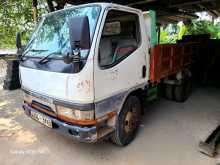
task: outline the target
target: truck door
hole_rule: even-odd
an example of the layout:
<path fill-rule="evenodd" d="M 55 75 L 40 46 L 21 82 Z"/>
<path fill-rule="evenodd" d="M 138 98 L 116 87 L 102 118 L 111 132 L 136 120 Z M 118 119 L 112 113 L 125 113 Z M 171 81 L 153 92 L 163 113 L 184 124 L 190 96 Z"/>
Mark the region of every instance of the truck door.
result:
<path fill-rule="evenodd" d="M 148 82 L 148 51 L 147 47 L 148 43 L 147 39 L 145 32 L 141 27 L 143 23 L 143 19 L 140 19 L 141 14 L 138 12 L 123 11 L 116 9 L 109 9 L 104 16 L 105 20 L 103 23 L 100 34 L 97 41 L 97 47 L 94 60 L 94 79 L 95 101 L 101 101 L 115 96 L 123 92 L 127 91 L 144 83 Z M 146 68 L 146 74 L 143 73 L 144 68 Z"/>

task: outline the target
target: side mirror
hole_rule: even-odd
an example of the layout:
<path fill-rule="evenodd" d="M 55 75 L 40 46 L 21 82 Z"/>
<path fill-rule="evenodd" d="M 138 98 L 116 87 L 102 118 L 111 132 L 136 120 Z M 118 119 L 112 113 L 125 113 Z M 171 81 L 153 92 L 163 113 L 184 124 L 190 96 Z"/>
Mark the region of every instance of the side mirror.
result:
<path fill-rule="evenodd" d="M 69 19 L 69 34 L 70 40 L 71 52 L 67 54 L 67 55 L 63 57 L 64 62 L 68 64 L 73 63 L 74 63 L 74 73 L 78 73 L 81 69 L 82 67 L 81 54 L 80 56 L 81 50 L 86 50 L 90 49 L 90 32 L 89 21 L 87 16 L 77 16 Z"/>
<path fill-rule="evenodd" d="M 16 45 L 17 49 L 21 49 L 22 48 L 21 39 L 21 34 L 22 33 L 18 32 L 16 34 Z"/>
<path fill-rule="evenodd" d="M 18 32 L 16 34 L 16 41 L 17 53 L 16 54 L 18 58 L 19 56 L 19 59 L 22 55 L 24 46 L 22 46 L 21 39 L 21 34 L 22 33 Z"/>
<path fill-rule="evenodd" d="M 89 21 L 87 16 L 79 16 L 71 18 L 70 17 L 69 23 L 69 27 L 70 43 L 72 51 L 73 51 L 77 49 L 90 49 L 90 34 Z"/>

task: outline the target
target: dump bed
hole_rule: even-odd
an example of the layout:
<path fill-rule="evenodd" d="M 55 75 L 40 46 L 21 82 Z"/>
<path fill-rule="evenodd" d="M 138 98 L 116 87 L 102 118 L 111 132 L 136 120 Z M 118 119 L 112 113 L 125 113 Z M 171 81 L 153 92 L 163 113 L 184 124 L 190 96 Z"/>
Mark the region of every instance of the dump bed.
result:
<path fill-rule="evenodd" d="M 151 50 L 150 65 L 150 82 L 153 83 L 157 83 L 161 81 L 163 79 L 180 71 L 184 68 L 188 67 L 189 66 L 191 62 L 191 58 L 193 54 L 193 47 L 194 43 L 180 43 L 178 44 L 163 44 L 154 46 Z"/>

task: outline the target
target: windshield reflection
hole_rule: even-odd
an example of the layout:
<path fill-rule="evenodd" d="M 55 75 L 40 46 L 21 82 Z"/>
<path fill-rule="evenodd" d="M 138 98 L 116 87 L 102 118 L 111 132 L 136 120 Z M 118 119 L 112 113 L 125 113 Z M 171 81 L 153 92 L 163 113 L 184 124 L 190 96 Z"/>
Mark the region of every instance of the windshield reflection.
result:
<path fill-rule="evenodd" d="M 24 52 L 25 57 L 26 56 L 39 57 L 41 58 L 46 56 L 53 52 L 58 52 L 62 53 L 55 56 L 61 56 L 68 53 L 70 49 L 69 36 L 69 30 L 68 26 L 69 18 L 76 16 L 88 16 L 89 23 L 90 29 L 90 35 L 91 41 L 92 41 L 95 29 L 98 19 L 101 7 L 94 5 L 92 6 L 88 6 L 68 9 L 59 11 L 48 15 L 44 18 L 42 20 L 35 32 L 33 34 Z M 81 55 L 84 59 L 88 54 L 89 50 L 82 50 Z"/>

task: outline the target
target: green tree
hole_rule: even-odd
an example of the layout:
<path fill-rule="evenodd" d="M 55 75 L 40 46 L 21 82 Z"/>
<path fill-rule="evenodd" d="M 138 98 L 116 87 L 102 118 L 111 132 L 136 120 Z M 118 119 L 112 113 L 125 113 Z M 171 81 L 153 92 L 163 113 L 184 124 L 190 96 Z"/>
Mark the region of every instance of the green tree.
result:
<path fill-rule="evenodd" d="M 22 37 L 24 41 L 28 41 L 27 40 L 30 35 L 30 34 L 34 27 L 33 19 L 32 14 L 32 1 L 30 0 L 0 0 L 0 48 L 11 48 L 15 47 L 15 35 L 18 31 L 22 32 Z M 39 13 L 40 15 L 45 12 L 45 10 L 40 8 Z"/>
<path fill-rule="evenodd" d="M 168 25 L 160 28 L 160 42 L 161 44 L 170 43 L 175 43 L 178 38 L 178 35 L 179 29 L 177 25 L 178 24 L 170 24 Z"/>
<path fill-rule="evenodd" d="M 194 20 L 188 25 L 183 25 L 177 26 L 177 24 L 170 24 L 164 27 L 161 27 L 160 39 L 160 43 L 174 43 L 178 40 L 176 39 L 181 39 L 183 35 L 193 35 L 206 34 L 210 34 L 212 39 L 220 39 L 220 23 L 216 23 L 216 25 L 213 21 L 201 20 Z"/>
<path fill-rule="evenodd" d="M 211 36 L 211 38 L 215 39 L 220 38 L 219 35 L 220 29 L 220 25 L 218 24 L 214 24 L 214 22 L 212 21 L 202 20 L 196 21 L 198 20 L 193 20 L 191 24 L 189 25 L 188 26 L 188 30 L 186 34 L 191 35 L 206 34 L 210 34 Z"/>

